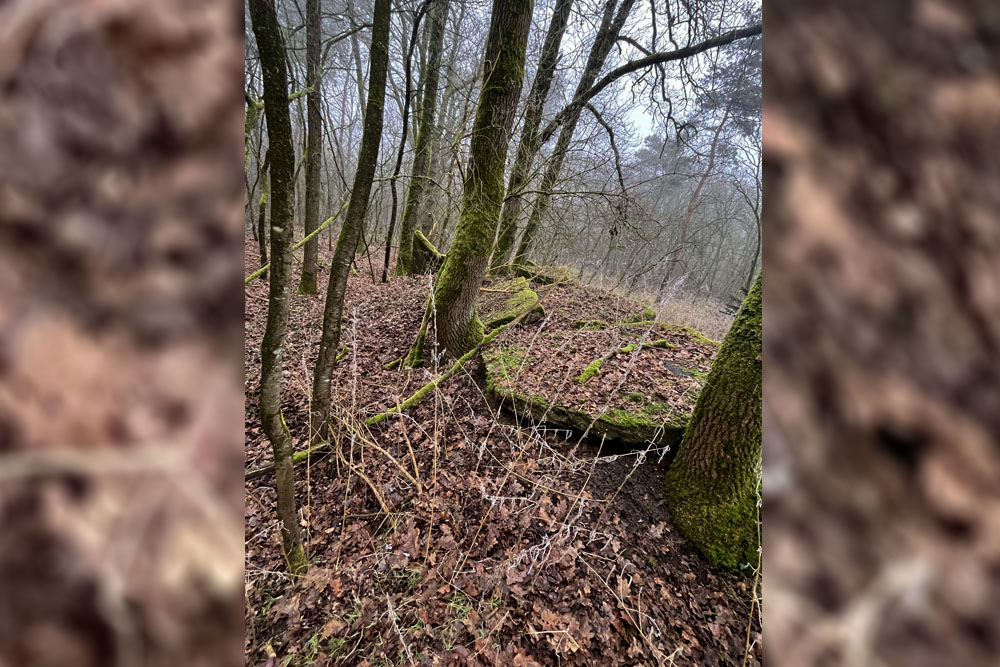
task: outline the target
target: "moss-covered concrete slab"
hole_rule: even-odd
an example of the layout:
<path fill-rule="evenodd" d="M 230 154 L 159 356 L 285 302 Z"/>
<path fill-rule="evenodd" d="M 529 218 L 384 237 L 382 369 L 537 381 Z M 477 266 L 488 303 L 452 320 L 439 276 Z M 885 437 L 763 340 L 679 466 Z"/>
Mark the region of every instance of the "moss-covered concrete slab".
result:
<path fill-rule="evenodd" d="M 500 295 L 482 299 L 482 317 L 486 331 L 491 330 L 508 323 L 524 313 L 521 324 L 532 324 L 544 318 L 545 311 L 535 290 L 531 289 L 527 280 L 521 276 L 513 279 L 497 283 L 488 288 L 484 288 L 488 295 Z"/>
<path fill-rule="evenodd" d="M 516 276 L 521 277 L 541 285 L 548 285 L 568 282 L 572 280 L 572 268 L 565 266 L 541 266 L 531 262 L 525 264 L 512 266 L 512 271 Z"/>
<path fill-rule="evenodd" d="M 488 393 L 510 411 L 542 423 L 637 447 L 675 445 L 680 441 L 717 347 L 715 343 L 693 332 L 669 325 L 651 324 L 652 331 L 645 332 L 631 327 L 613 327 L 601 330 L 527 331 L 504 339 L 483 351 Z"/>

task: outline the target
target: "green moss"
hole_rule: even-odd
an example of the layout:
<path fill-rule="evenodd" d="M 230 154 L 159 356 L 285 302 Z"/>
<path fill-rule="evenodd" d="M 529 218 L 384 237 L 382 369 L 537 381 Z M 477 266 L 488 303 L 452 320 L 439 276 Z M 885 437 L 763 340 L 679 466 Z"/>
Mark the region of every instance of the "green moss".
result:
<path fill-rule="evenodd" d="M 520 323 L 527 324 L 539 321 L 544 318 L 545 312 L 535 291 L 524 287 L 518 291 L 513 292 L 506 302 L 502 310 L 487 316 L 485 326 L 488 331 L 508 323 L 525 313 L 527 313 Z M 527 285 L 523 278 L 519 278 L 523 283 Z"/>
<path fill-rule="evenodd" d="M 654 425 L 653 421 L 641 412 L 631 412 L 627 410 L 619 408 L 611 408 L 605 413 L 604 417 L 614 424 L 620 426 L 628 427 L 643 426 L 650 426 Z"/>
<path fill-rule="evenodd" d="M 636 403 L 642 403 L 645 401 L 645 397 L 642 393 L 635 392 L 625 395 L 625 399 Z"/>
<path fill-rule="evenodd" d="M 516 275 L 527 279 L 539 284 L 555 284 L 569 282 L 572 280 L 572 268 L 567 266 L 543 267 L 531 262 L 527 262 L 512 267 L 512 272 Z"/>
<path fill-rule="evenodd" d="M 526 279 L 522 277 L 511 278 L 489 286 L 489 291 L 496 292 L 518 292 L 526 289 L 530 289 L 530 285 Z"/>
<path fill-rule="evenodd" d="M 651 401 L 645 408 L 645 410 L 648 414 L 655 415 L 665 414 L 670 412 L 672 408 L 667 402 Z"/>
<path fill-rule="evenodd" d="M 313 273 L 304 271 L 301 275 L 299 284 L 295 293 L 302 295 L 310 295 L 319 293 L 316 280 L 316 275 Z"/>
<path fill-rule="evenodd" d="M 608 323 L 602 320 L 577 320 L 573 325 L 573 329 L 596 330 L 600 330 L 607 327 Z"/>
<path fill-rule="evenodd" d="M 720 347 L 720 342 L 711 339 L 700 332 L 688 326 L 684 326 L 668 324 L 662 324 L 663 327 L 671 331 L 674 331 L 686 334 L 697 342 L 706 345 L 716 347 Z"/>
<path fill-rule="evenodd" d="M 703 381 L 707 379 L 708 373 L 697 370 L 699 369 L 678 366 L 678 368 L 696 378 Z"/>
<path fill-rule="evenodd" d="M 664 339 L 659 339 L 654 341 L 648 341 L 641 344 L 641 348 L 641 349 L 654 348 L 663 348 L 668 349 L 675 348 L 675 345 Z M 632 343 L 621 348 L 620 351 L 624 353 L 631 353 L 635 351 L 637 347 L 640 347 L 638 343 Z"/>
<path fill-rule="evenodd" d="M 400 267 L 404 267 L 411 266 L 413 274 L 424 274 L 436 272 L 444 262 L 446 256 L 438 251 L 431 241 L 427 238 L 421 230 L 417 229 L 413 233 L 411 249 L 411 257 L 407 259 L 405 264 L 401 253 L 397 266 L 397 275 L 400 271 Z"/>
<path fill-rule="evenodd" d="M 602 359 L 597 359 L 589 364 L 587 367 L 575 380 L 578 384 L 583 384 L 600 372 L 600 368 L 602 363 Z"/>
<path fill-rule="evenodd" d="M 640 312 L 627 316 L 620 321 L 621 324 L 626 324 L 652 322 L 656 319 L 656 313 L 653 309 L 646 305 L 645 304 Z"/>
<path fill-rule="evenodd" d="M 761 361 L 762 278 L 758 276 L 721 347 L 700 395 L 677 456 L 666 476 L 666 496 L 674 524 L 682 536 L 705 556 L 712 566 L 727 569 L 737 569 L 748 563 L 757 564 L 759 542 L 757 494 L 761 465 L 762 366 Z"/>

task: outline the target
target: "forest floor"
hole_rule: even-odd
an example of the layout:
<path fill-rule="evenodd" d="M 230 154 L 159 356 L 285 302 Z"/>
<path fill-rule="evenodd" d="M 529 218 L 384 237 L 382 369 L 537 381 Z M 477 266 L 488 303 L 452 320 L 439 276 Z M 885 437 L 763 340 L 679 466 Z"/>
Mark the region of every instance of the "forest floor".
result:
<path fill-rule="evenodd" d="M 362 274 L 350 277 L 341 345 L 350 349 L 333 371 L 337 456 L 313 459 L 295 469 L 301 526 L 311 567 L 305 576 L 292 580 L 285 573 L 274 509 L 273 477 L 267 475 L 246 484 L 246 541 L 247 665 L 314 665 L 760 665 L 761 635 L 754 572 L 728 574 L 711 571 L 674 531 L 662 499 L 666 457 L 662 451 L 629 451 L 511 416 L 487 398 L 481 363 L 471 363 L 415 407 L 372 428 L 364 427 L 362 419 L 396 405 L 430 380 L 435 369 L 385 369 L 386 364 L 405 355 L 419 327 L 430 278 L 396 278 L 374 285 L 366 258 L 357 259 Z M 322 318 L 323 296 L 293 296 L 285 357 L 284 414 L 298 449 L 306 442 L 309 395 Z M 548 319 L 501 333 L 514 337 L 542 328 L 572 337 L 587 333 L 570 325 L 576 319 L 616 320 L 634 304 L 613 294 L 571 283 L 538 289 Z M 257 279 L 246 288 L 246 455 L 248 471 L 270 463 L 270 449 L 257 416 L 261 340 L 266 316 L 266 282 Z M 583 343 L 572 347 L 584 367 L 600 350 Z M 247 273 L 258 265 L 248 242 Z M 328 276 L 322 270 L 318 282 L 324 290 Z"/>

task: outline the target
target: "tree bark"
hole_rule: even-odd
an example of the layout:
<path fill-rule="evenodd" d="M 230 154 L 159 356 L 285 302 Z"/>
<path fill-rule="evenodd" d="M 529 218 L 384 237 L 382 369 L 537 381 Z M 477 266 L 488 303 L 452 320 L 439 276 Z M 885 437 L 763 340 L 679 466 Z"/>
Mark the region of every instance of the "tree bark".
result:
<path fill-rule="evenodd" d="M 762 367 L 762 277 L 758 275 L 716 357 L 676 456 L 667 474 L 667 498 L 674 524 L 686 540 L 702 552 L 713 566 L 734 570 L 747 563 L 757 565 L 759 546 L 757 492 L 761 469 Z"/>
<path fill-rule="evenodd" d="M 405 88 L 403 95 L 404 100 L 401 112 L 402 120 L 402 131 L 394 171 L 390 180 L 390 188 L 392 201 L 386 240 L 381 281 L 387 282 L 392 243 L 395 233 L 398 199 L 396 183 L 401 167 L 408 134 L 411 97 L 412 69 L 412 58 L 418 34 L 419 24 L 430 0 L 425 0 L 415 15 L 413 28 L 404 64 Z"/>
<path fill-rule="evenodd" d="M 364 227 L 364 222 L 377 164 L 382 132 L 386 82 L 388 66 L 388 47 L 390 20 L 390 0 L 376 0 L 374 6 L 372 37 L 369 59 L 369 84 L 364 127 L 355 178 L 348 208 L 333 257 L 325 303 L 322 333 L 318 358 L 314 372 L 310 418 L 310 442 L 315 443 L 328 437 L 331 404 L 331 376 L 340 342 L 343 303 L 350 271 Z"/>
<path fill-rule="evenodd" d="M 294 494 L 294 473 L 292 465 L 293 443 L 281 411 L 281 385 L 283 366 L 283 347 L 288 321 L 294 191 L 294 153 L 288 103 L 288 83 L 283 42 L 274 6 L 270 0 L 249 0 L 249 7 L 253 30 L 260 54 L 264 85 L 263 95 L 269 141 L 271 189 L 271 262 L 268 303 L 268 313 L 261 351 L 262 364 L 260 406 L 262 427 L 272 446 L 274 456 L 277 499 L 277 512 L 281 525 L 282 546 L 289 572 L 300 573 L 307 565 L 301 538 Z"/>
<path fill-rule="evenodd" d="M 430 165 L 432 142 L 435 132 L 435 119 L 443 40 L 449 5 L 449 0 L 435 0 L 431 9 L 430 24 L 426 27 L 430 31 L 427 57 L 422 77 L 423 93 L 417 128 L 415 152 L 407 194 L 401 221 L 401 234 L 395 274 L 400 275 L 409 275 L 413 273 L 413 235 L 416 225 L 417 213 L 422 203 L 427 173 Z"/>
<path fill-rule="evenodd" d="M 504 193 L 504 168 L 512 128 L 523 81 L 526 50 L 533 0 L 494 0 L 485 54 L 485 69 L 470 146 L 470 156 L 462 207 L 453 241 L 434 287 L 433 304 L 438 342 L 449 356 L 458 357 L 475 347 L 483 339 L 483 327 L 475 308 L 480 286 L 487 270 Z M 422 331 L 415 346 L 419 348 L 422 342 Z"/>
<path fill-rule="evenodd" d="M 501 213 L 497 244 L 491 262 L 491 271 L 497 271 L 507 263 L 515 242 L 517 222 L 522 203 L 521 191 L 527 184 L 532 163 L 541 146 L 538 134 L 542 112 L 552 82 L 561 44 L 574 0 L 557 0 L 542 49 L 537 71 L 526 104 L 524 122 L 506 192 L 506 196 Z"/>
<path fill-rule="evenodd" d="M 319 210 L 322 137 L 322 116 L 321 112 L 322 96 L 321 88 L 322 80 L 320 56 L 321 39 L 320 0 L 306 0 L 306 85 L 311 89 L 307 96 L 307 129 L 305 179 L 304 236 L 308 236 L 319 225 Z M 305 244 L 302 271 L 297 291 L 301 294 L 317 294 L 316 276 L 318 261 L 318 238 L 314 238 Z"/>
<path fill-rule="evenodd" d="M 258 220 L 258 229 L 257 233 L 260 263 L 261 268 L 269 263 L 268 257 L 267 246 L 268 239 L 267 232 L 267 205 L 270 188 L 269 181 L 270 150 L 266 149 L 264 159 L 260 166 L 260 178 L 262 194 L 259 201 Z M 262 275 L 263 280 L 269 279 L 265 271 Z"/>

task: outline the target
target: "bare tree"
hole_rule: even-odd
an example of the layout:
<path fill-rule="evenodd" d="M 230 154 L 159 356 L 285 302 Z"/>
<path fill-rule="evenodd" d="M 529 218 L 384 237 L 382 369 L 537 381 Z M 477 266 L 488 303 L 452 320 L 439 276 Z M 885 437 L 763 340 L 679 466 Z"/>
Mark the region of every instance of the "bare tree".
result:
<path fill-rule="evenodd" d="M 476 300 L 492 254 L 496 225 L 503 200 L 505 160 L 523 79 L 532 0 L 494 0 L 485 52 L 485 70 L 472 135 L 462 208 L 453 242 L 438 275 L 427 313 L 433 315 L 437 338 L 448 354 L 457 357 L 478 345 L 483 336 L 483 325 L 476 314 Z M 425 314 L 424 324 L 409 358 L 411 363 L 419 362 L 429 318 Z"/>
<path fill-rule="evenodd" d="M 267 321 L 261 349 L 261 383 L 260 410 L 263 429 L 272 445 L 275 464 L 275 480 L 277 495 L 277 511 L 281 526 L 282 545 L 288 569 L 292 573 L 302 572 L 307 564 L 300 533 L 294 493 L 294 472 L 292 463 L 293 443 L 282 414 L 281 395 L 284 343 L 288 320 L 294 192 L 294 152 L 288 104 L 288 81 L 283 40 L 272 0 L 249 0 L 250 17 L 261 60 L 264 85 L 264 100 L 269 142 L 271 189 L 271 259 Z"/>
<path fill-rule="evenodd" d="M 340 342 L 343 303 L 350 271 L 364 228 L 364 223 L 376 168 L 382 132 L 386 80 L 388 67 L 388 49 L 390 14 L 390 0 L 375 0 L 371 45 L 369 56 L 368 95 L 364 129 L 351 197 L 333 258 L 324 310 L 323 327 L 318 358 L 314 371 L 310 420 L 310 442 L 324 440 L 328 435 L 328 425 L 331 406 L 331 375 Z"/>

